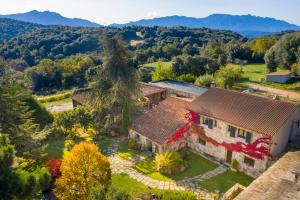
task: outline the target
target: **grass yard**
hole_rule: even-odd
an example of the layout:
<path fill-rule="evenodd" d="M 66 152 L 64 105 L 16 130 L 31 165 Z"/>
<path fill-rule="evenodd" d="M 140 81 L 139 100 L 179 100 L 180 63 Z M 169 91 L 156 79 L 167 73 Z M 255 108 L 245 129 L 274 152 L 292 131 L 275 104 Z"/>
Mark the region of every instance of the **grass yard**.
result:
<path fill-rule="evenodd" d="M 149 199 L 150 195 L 153 194 L 157 194 L 160 198 L 162 200 L 170 200 L 170 199 L 175 200 L 179 200 L 186 199 L 183 197 L 190 197 L 189 199 L 194 199 L 196 200 L 196 196 L 192 193 L 187 191 L 178 191 L 164 190 L 154 189 L 147 186 L 133 179 L 126 174 L 113 174 L 112 177 L 112 187 L 125 191 L 132 195 L 134 199 Z"/>
<path fill-rule="evenodd" d="M 201 174 L 203 174 L 214 169 L 218 167 L 218 165 L 208 160 L 201 156 L 191 152 L 190 153 L 185 159 L 187 161 L 188 165 L 186 169 L 182 172 L 178 174 L 174 175 L 165 175 L 160 173 L 156 171 L 153 159 L 152 158 L 148 158 L 140 161 L 134 165 L 134 168 L 140 172 L 154 179 L 166 181 L 181 180 L 188 177 L 192 177 Z"/>
<path fill-rule="evenodd" d="M 136 155 L 140 153 L 138 150 L 130 149 L 126 144 L 122 143 L 120 143 L 118 147 L 118 154 L 120 157 L 121 158 L 127 160 L 133 159 Z"/>
<path fill-rule="evenodd" d="M 158 192 L 160 190 L 154 189 L 152 189 L 145 185 L 133 179 L 126 174 L 122 173 L 123 174 L 113 174 L 112 177 L 112 186 L 114 187 L 125 191 L 137 198 L 146 194 L 149 194 Z"/>
<path fill-rule="evenodd" d="M 238 183 L 244 186 L 248 186 L 254 179 L 240 172 L 234 172 L 230 170 L 227 170 L 227 171 L 212 178 L 201 182 L 199 184 L 201 187 L 206 189 L 211 192 L 213 192 L 217 190 L 223 193 L 225 192 L 237 183 Z"/>

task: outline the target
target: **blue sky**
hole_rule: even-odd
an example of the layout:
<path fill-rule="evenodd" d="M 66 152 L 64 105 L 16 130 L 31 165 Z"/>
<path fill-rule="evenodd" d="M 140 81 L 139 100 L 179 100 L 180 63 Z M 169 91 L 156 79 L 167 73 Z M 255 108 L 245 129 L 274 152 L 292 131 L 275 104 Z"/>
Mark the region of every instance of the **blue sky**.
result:
<path fill-rule="evenodd" d="M 36 9 L 41 11 L 48 10 L 58 12 L 63 15 L 69 17 L 75 17 L 88 19 L 102 24 L 119 23 L 123 23 L 131 21 L 135 21 L 144 18 L 150 18 L 162 16 L 177 15 L 182 15 L 194 17 L 205 17 L 214 13 L 239 14 L 249 14 L 266 17 L 272 17 L 300 25 L 300 0 L 0 0 L 0 14 L 7 14 L 21 12 L 25 12 Z"/>

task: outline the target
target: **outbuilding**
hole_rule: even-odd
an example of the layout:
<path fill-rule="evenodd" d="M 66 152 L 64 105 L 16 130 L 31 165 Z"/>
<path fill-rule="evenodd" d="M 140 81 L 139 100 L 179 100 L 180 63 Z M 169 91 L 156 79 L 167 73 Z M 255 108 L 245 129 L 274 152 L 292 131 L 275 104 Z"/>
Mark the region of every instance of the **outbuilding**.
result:
<path fill-rule="evenodd" d="M 266 81 L 268 82 L 283 83 L 287 83 L 291 78 L 291 72 L 274 72 L 267 74 Z"/>

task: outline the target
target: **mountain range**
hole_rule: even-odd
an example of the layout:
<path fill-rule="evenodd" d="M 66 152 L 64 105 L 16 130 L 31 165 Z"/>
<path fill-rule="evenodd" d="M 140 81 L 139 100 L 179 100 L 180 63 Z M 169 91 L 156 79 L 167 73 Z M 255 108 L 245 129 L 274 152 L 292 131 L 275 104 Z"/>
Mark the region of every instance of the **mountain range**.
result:
<path fill-rule="evenodd" d="M 182 16 L 173 16 L 161 17 L 150 19 L 143 19 L 138 21 L 121 24 L 114 24 L 108 25 L 113 27 L 138 26 L 159 26 L 170 27 L 183 26 L 193 28 L 200 28 L 204 27 L 206 28 L 230 30 L 239 33 L 244 36 L 249 38 L 276 33 L 288 30 L 300 30 L 300 26 L 272 18 L 249 15 L 239 15 L 217 14 L 213 14 L 203 18 L 198 18 Z M 74 18 L 68 18 L 54 12 L 46 11 L 42 12 L 34 10 L 26 13 L 22 13 L 5 15 L 0 15 L 0 18 L 6 18 L 44 25 L 63 25 L 77 27 L 98 27 L 102 25 L 84 19 Z"/>
<path fill-rule="evenodd" d="M 0 18 L 7 18 L 21 21 L 35 23 L 43 25 L 62 25 L 76 27 L 99 27 L 100 25 L 96 23 L 84 19 L 74 18 L 68 18 L 61 15 L 55 12 L 45 11 L 42 12 L 35 10 L 25 13 L 21 13 L 5 15 L 0 15 Z"/>
<path fill-rule="evenodd" d="M 217 14 L 213 14 L 209 16 L 204 18 L 198 18 L 182 16 L 172 16 L 162 17 L 151 19 L 144 19 L 137 21 L 124 24 L 113 24 L 110 26 L 120 27 L 137 25 L 135 26 L 162 26 L 171 27 L 180 26 L 184 26 L 192 28 L 200 28 L 204 27 L 208 28 L 230 30 L 241 34 L 247 37 L 250 37 L 275 33 L 288 30 L 300 30 L 300 26 L 293 24 L 291 24 L 285 21 L 272 18 L 267 18 L 250 15 L 239 15 Z"/>

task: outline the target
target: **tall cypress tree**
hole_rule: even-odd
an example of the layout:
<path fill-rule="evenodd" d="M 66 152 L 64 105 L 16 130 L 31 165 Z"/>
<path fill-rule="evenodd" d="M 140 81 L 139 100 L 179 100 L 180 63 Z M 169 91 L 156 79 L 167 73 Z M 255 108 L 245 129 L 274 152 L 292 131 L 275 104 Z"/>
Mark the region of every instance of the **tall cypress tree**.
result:
<path fill-rule="evenodd" d="M 113 131 L 125 133 L 128 133 L 128 128 L 131 122 L 133 113 L 132 111 L 135 104 L 135 99 L 138 89 L 138 83 L 135 69 L 130 62 L 132 58 L 130 52 L 126 49 L 124 44 L 120 37 L 116 36 L 111 38 L 105 37 L 102 40 L 104 51 L 103 68 L 99 71 L 94 89 L 96 94 L 96 100 L 97 104 L 96 109 L 96 124 L 102 131 L 109 132 Z"/>

